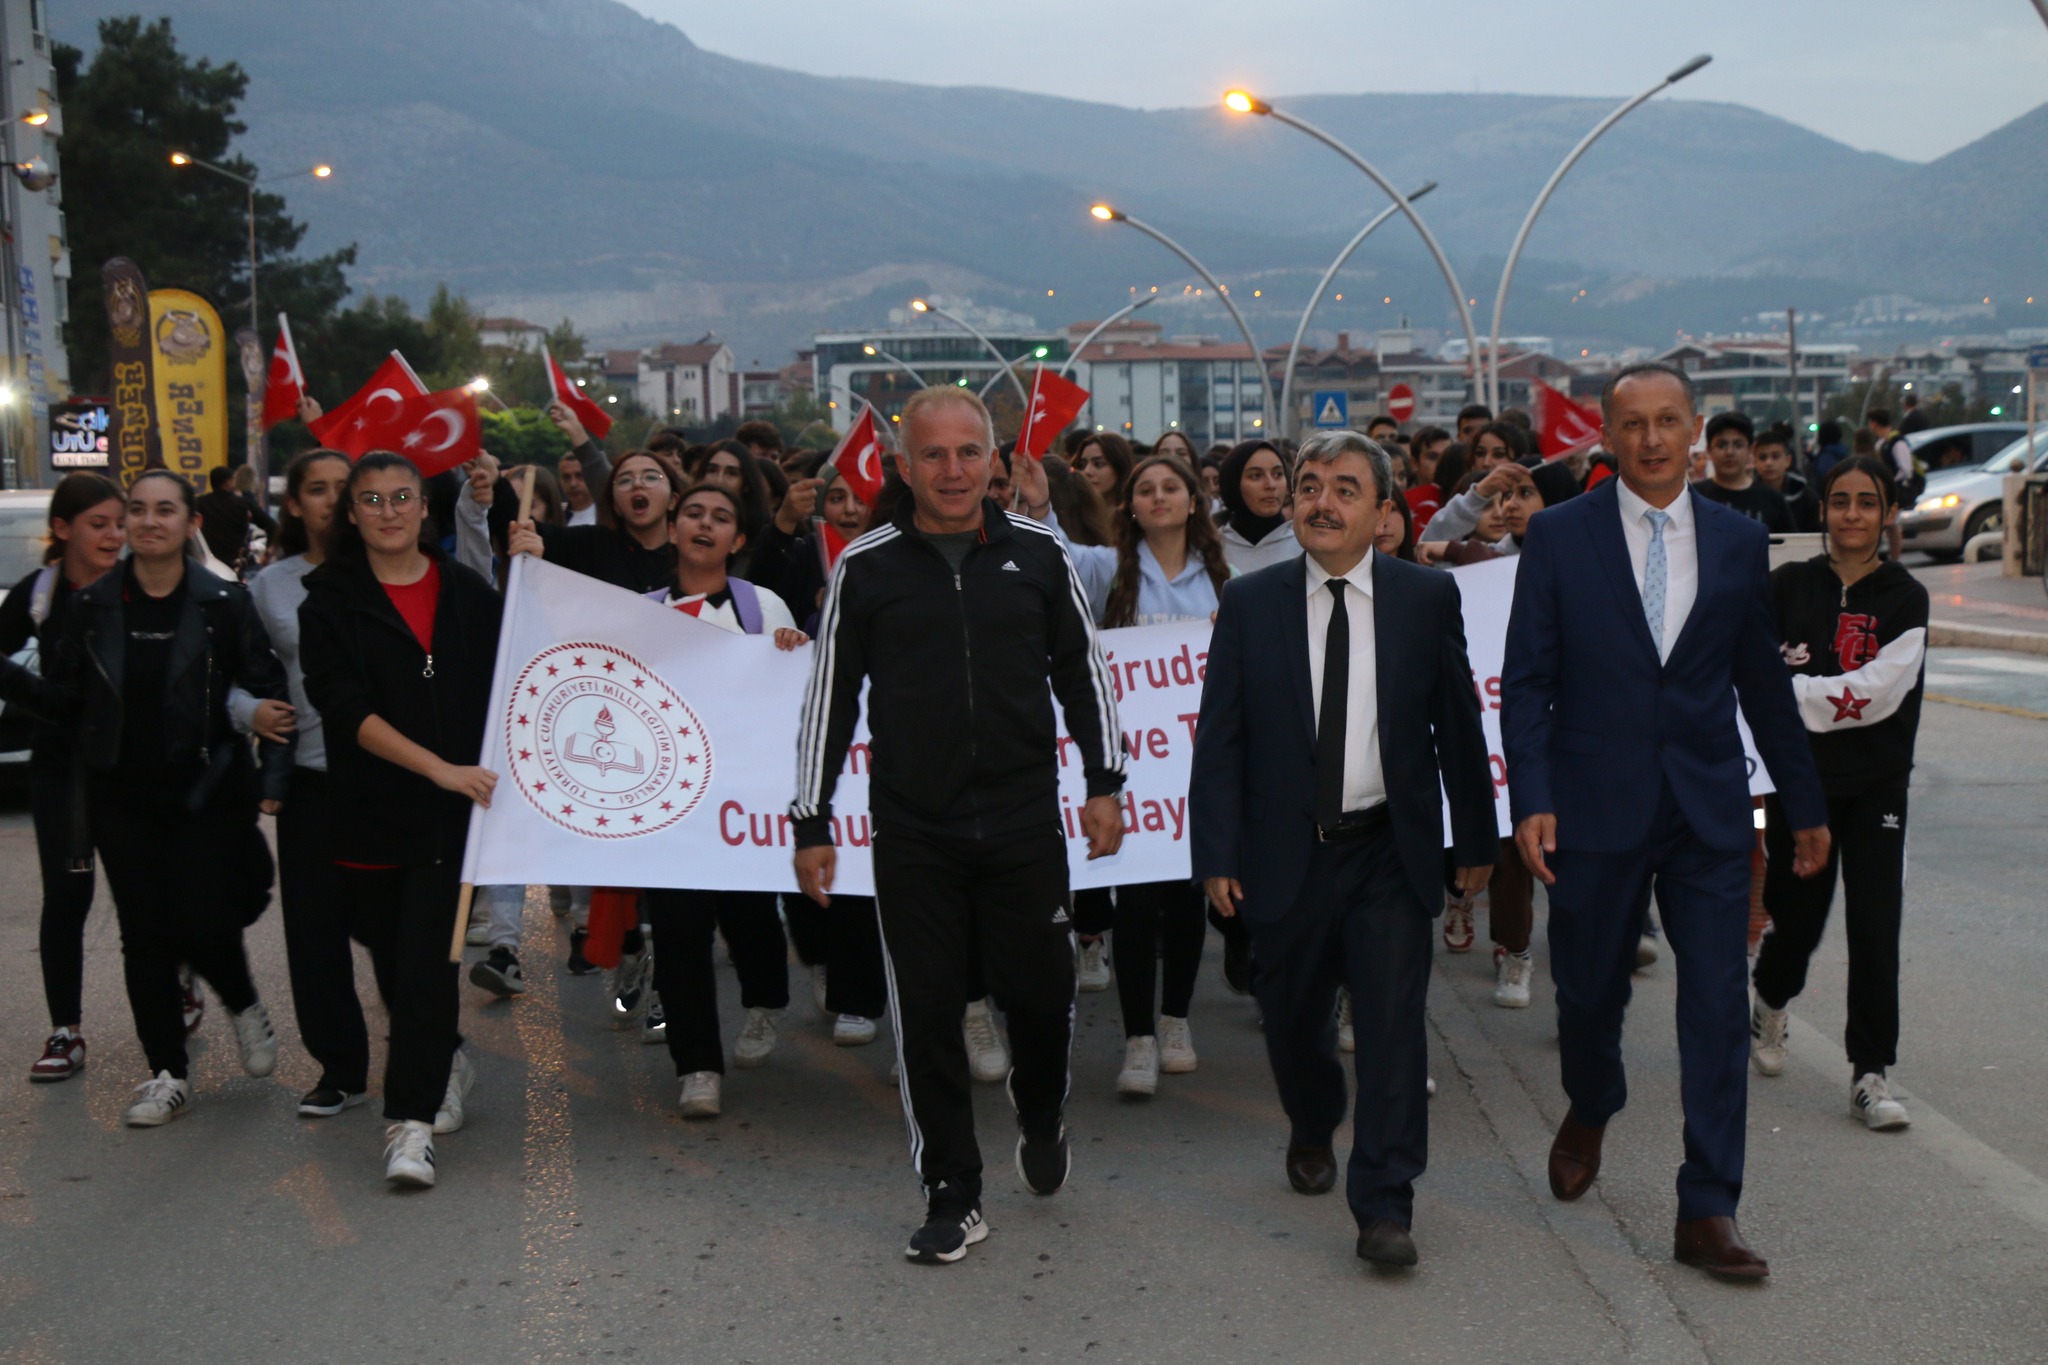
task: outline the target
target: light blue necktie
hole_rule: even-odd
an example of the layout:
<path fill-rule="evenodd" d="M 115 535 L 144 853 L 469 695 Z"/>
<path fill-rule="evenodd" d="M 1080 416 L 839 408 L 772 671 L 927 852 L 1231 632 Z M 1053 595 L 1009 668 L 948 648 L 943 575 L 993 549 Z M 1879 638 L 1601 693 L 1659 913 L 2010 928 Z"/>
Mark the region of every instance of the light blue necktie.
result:
<path fill-rule="evenodd" d="M 1663 649 L 1667 579 L 1667 555 L 1663 532 L 1672 519 L 1668 512 L 1650 508 L 1642 514 L 1651 525 L 1652 532 L 1646 555 L 1643 591 L 1643 603 L 1647 624 L 1655 648 L 1661 660 Z"/>

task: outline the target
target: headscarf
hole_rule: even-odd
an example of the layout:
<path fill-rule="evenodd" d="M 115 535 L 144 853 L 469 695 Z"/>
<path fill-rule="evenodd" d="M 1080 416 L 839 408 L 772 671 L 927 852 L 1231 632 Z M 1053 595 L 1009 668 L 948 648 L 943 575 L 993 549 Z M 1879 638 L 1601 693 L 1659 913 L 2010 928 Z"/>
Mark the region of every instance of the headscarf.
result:
<path fill-rule="evenodd" d="M 1286 472 L 1287 460 L 1272 442 L 1264 439 L 1252 439 L 1236 444 L 1224 459 L 1219 470 L 1219 495 L 1228 512 L 1228 526 L 1249 544 L 1256 545 L 1286 522 L 1284 503 L 1281 513 L 1270 516 L 1256 516 L 1249 511 L 1241 496 L 1241 480 L 1250 459 L 1261 450 L 1273 451 Z"/>

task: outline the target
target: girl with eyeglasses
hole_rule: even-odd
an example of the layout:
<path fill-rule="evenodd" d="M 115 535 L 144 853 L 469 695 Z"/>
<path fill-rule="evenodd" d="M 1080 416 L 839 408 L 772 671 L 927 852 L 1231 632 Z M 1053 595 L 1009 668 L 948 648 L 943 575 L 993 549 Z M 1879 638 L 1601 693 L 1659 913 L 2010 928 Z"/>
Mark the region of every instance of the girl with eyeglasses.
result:
<path fill-rule="evenodd" d="M 0 665 L 0 691 L 72 734 L 71 760 L 85 785 L 92 822 L 71 829 L 76 856 L 88 833 L 105 869 L 119 919 L 127 991 L 150 1074 L 123 1118 L 130 1127 L 160 1126 L 183 1114 L 192 1102 L 180 966 L 187 963 L 214 988 L 231 1015 L 244 1071 L 267 1077 L 277 1064 L 277 1039 L 249 972 L 242 933 L 268 902 L 271 866 L 257 826 L 258 804 L 273 811 L 284 795 L 292 738 L 276 708 L 261 719 L 261 771 L 228 714 L 231 688 L 277 704 L 288 696 L 285 676 L 243 587 L 217 578 L 188 558 L 189 537 L 199 524 L 192 487 L 176 474 L 156 469 L 134 480 L 124 509 L 131 558 L 79 592 L 38 678 L 10 660 Z"/>
<path fill-rule="evenodd" d="M 299 648 L 308 699 L 322 717 L 335 822 L 333 853 L 353 935 L 367 946 L 391 1023 L 384 1086 L 387 1179 L 402 1186 L 431 1187 L 437 1180 L 433 1137 L 460 1129 L 473 1072 L 458 1031 L 458 971 L 448 958 L 470 807 L 489 804 L 497 778 L 479 765 L 501 615 L 501 599 L 483 579 L 420 539 L 425 507 L 421 479 L 411 463 L 391 452 L 369 452 L 351 469 L 327 537 L 326 561 L 306 576 Z"/>

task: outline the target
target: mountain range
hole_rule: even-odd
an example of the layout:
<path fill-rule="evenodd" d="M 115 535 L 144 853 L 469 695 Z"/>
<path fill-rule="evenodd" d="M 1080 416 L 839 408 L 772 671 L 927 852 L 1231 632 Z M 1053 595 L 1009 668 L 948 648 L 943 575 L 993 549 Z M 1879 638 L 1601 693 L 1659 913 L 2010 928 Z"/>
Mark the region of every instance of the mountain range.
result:
<path fill-rule="evenodd" d="M 1280 125 L 1211 108 L 1152 111 L 989 88 L 929 85 L 812 76 L 721 56 L 614 0 L 378 0 L 282 5 L 259 0 L 156 0 L 188 53 L 240 63 L 251 75 L 243 148 L 270 174 L 331 161 L 335 178 L 292 190 L 291 211 L 311 224 L 308 250 L 358 242 L 357 287 L 419 299 L 445 281 L 488 309 L 549 323 L 567 315 L 596 341 L 652 341 L 715 331 L 771 363 L 820 328 L 874 326 L 915 292 L 930 291 L 1055 324 L 1102 313 L 1152 285 L 1174 297 L 1153 313 L 1173 331 L 1222 329 L 1212 300 L 1179 297 L 1190 272 L 1136 233 L 1089 220 L 1087 205 L 1104 198 L 1171 233 L 1225 279 L 1265 340 L 1283 342 L 1318 273 L 1352 230 L 1386 201 L 1328 150 Z M 1575 169 L 1531 238 L 1507 327 L 1599 341 L 1660 340 L 1674 325 L 1726 326 L 1762 307 L 1838 307 L 1862 294 L 1900 292 L 1944 301 L 2038 293 L 2048 313 L 2048 104 L 1943 159 L 1921 166 L 1861 151 L 1744 106 L 1661 97 L 1630 115 Z M 1502 256 L 1528 203 L 1563 153 L 1620 97 L 1262 93 L 1357 147 L 1401 186 L 1440 182 L 1423 207 L 1471 297 L 1489 305 Z M 1322 330 L 1451 325 L 1449 298 L 1414 235 L 1397 221 L 1358 252 L 1317 322 Z M 117 0 L 68 0 L 52 15 L 57 37 L 91 49 L 96 19 L 132 10 Z"/>

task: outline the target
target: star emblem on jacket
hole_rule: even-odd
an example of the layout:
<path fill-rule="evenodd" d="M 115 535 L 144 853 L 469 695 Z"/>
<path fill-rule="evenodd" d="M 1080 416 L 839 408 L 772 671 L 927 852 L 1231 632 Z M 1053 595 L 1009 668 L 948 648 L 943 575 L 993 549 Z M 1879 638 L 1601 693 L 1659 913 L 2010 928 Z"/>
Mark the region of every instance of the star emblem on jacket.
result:
<path fill-rule="evenodd" d="M 1826 697 L 1837 708 L 1833 721 L 1840 722 L 1845 720 L 1861 721 L 1863 709 L 1870 704 L 1872 698 L 1856 696 L 1845 684 L 1842 695 Z"/>

